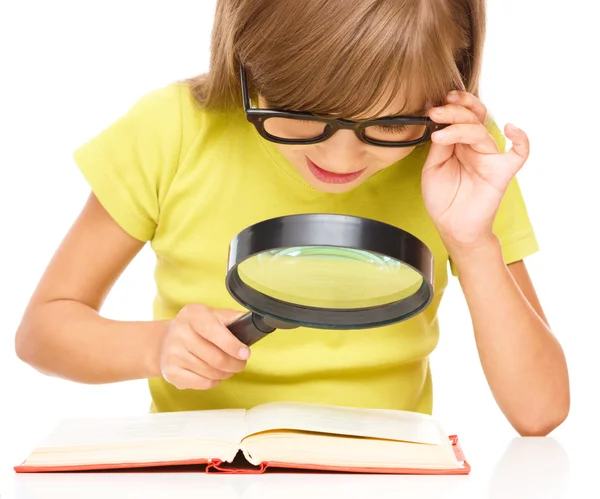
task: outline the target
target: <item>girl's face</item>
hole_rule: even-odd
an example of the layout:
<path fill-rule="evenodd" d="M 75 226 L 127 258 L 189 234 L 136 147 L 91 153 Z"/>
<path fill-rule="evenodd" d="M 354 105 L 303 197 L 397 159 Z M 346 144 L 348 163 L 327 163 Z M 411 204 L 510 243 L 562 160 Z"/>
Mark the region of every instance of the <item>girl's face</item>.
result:
<path fill-rule="evenodd" d="M 371 145 L 361 141 L 352 130 L 339 130 L 330 138 L 317 144 L 301 145 L 274 144 L 284 157 L 294 166 L 305 181 L 314 188 L 323 192 L 336 193 L 343 193 L 353 189 L 364 182 L 376 173 L 403 159 L 413 151 L 415 147 L 384 147 Z M 398 115 L 396 109 L 402 109 L 402 100 L 398 99 L 378 116 L 389 116 Z M 264 100 L 260 99 L 261 106 L 265 104 Z M 424 111 L 417 113 L 423 115 Z"/>

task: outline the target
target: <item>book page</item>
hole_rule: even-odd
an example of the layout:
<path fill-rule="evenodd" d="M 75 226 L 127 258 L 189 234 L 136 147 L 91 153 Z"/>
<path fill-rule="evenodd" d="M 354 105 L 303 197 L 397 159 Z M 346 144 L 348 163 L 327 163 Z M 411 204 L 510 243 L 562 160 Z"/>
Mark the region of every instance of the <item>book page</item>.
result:
<path fill-rule="evenodd" d="M 245 410 L 241 409 L 224 410 L 192 411 L 173 413 L 156 413 L 146 414 L 139 417 L 117 418 L 100 418 L 68 419 L 61 422 L 58 426 L 41 444 L 39 448 L 98 447 L 149 442 L 177 440 L 206 440 L 238 444 L 243 435 Z"/>
<path fill-rule="evenodd" d="M 376 409 L 368 409 L 287 402 L 277 402 L 255 407 L 248 411 L 245 420 L 245 436 L 271 430 L 295 430 L 384 439 L 439 445 L 448 445 L 448 439 L 435 419 L 428 415 L 408 412 Z"/>

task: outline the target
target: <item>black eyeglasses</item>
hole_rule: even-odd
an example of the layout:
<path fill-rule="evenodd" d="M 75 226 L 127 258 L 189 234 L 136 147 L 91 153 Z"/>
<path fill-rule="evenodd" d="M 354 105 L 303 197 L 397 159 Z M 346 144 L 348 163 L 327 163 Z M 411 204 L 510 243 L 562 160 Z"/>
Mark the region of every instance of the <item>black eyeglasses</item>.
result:
<path fill-rule="evenodd" d="M 332 136 L 336 131 L 344 129 L 353 130 L 361 141 L 372 145 L 386 147 L 413 147 L 429 140 L 432 133 L 447 126 L 443 124 L 439 124 L 427 117 L 419 116 L 408 116 L 384 118 L 360 122 L 343 119 L 331 119 L 319 117 L 309 113 L 290 111 L 252 108 L 250 102 L 246 72 L 243 66 L 240 66 L 241 85 L 244 109 L 248 121 L 252 123 L 263 138 L 276 143 L 285 144 L 315 144 L 326 140 Z"/>

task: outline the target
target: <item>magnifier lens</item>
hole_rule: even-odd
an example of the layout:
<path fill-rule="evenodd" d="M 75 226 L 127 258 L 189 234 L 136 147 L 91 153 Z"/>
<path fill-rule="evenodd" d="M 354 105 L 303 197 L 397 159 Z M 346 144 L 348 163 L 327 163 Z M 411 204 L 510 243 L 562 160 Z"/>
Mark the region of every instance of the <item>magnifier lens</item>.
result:
<path fill-rule="evenodd" d="M 266 251 L 253 256 L 238 265 L 238 274 L 243 283 L 257 291 L 275 299 L 296 305 L 330 309 L 358 309 L 385 305 L 405 299 L 418 291 L 423 281 L 423 276 L 411 267 L 395 259 L 372 252 L 350 248 L 330 246 L 300 246 Z"/>

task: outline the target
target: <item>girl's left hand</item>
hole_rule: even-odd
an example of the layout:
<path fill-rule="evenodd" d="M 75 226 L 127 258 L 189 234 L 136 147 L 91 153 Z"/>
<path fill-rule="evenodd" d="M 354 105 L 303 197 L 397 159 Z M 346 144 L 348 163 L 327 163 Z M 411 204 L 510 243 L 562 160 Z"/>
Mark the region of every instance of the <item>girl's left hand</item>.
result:
<path fill-rule="evenodd" d="M 484 126 L 488 110 L 474 95 L 463 92 L 451 92 L 448 97 L 446 105 L 431 109 L 428 116 L 436 122 L 450 125 L 433 134 L 431 147 L 422 174 L 422 192 L 426 208 L 445 244 L 456 248 L 483 245 L 491 239 L 494 219 L 509 183 L 524 164 L 529 154 L 529 141 L 525 133 L 511 125 L 505 126 L 505 135 L 513 144 L 512 149 L 504 154 L 499 151 L 496 142 Z"/>

